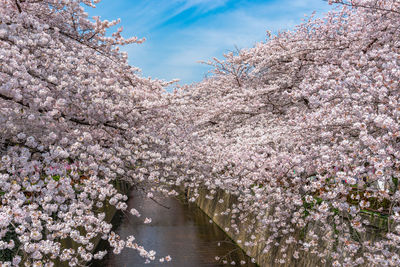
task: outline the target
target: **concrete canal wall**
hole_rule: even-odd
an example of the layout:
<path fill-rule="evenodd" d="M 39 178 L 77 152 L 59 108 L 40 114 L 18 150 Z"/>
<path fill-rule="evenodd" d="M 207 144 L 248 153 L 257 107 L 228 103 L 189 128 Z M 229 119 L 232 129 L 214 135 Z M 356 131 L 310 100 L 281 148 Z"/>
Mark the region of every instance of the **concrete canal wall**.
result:
<path fill-rule="evenodd" d="M 295 266 L 302 267 L 331 266 L 332 262 L 328 260 L 325 264 L 321 264 L 316 255 L 309 252 L 299 251 L 299 259 L 295 259 L 293 255 L 296 249 L 294 245 L 288 245 L 285 240 L 278 241 L 279 245 L 271 248 L 268 253 L 263 253 L 264 248 L 264 244 L 260 243 L 256 244 L 262 234 L 256 235 L 256 239 L 252 241 L 251 237 L 254 233 L 245 231 L 249 228 L 251 223 L 256 222 L 255 217 L 249 219 L 245 222 L 238 223 L 239 233 L 235 232 L 231 227 L 231 216 L 219 215 L 228 209 L 232 209 L 233 204 L 238 204 L 237 197 L 226 193 L 218 189 L 212 200 L 205 197 L 209 192 L 206 190 L 200 190 L 196 203 L 217 225 L 245 251 L 247 255 L 255 259 L 258 265 L 263 266 L 274 266 L 291 267 Z M 294 236 L 299 240 L 301 238 L 306 241 L 309 239 L 308 235 L 311 231 L 320 236 L 324 234 L 317 225 L 312 225 L 300 231 L 295 232 Z M 367 215 L 364 218 L 369 220 L 371 228 L 383 229 L 387 221 L 377 216 Z M 378 238 L 375 234 L 367 233 L 367 239 L 369 240 Z M 286 262 L 281 264 L 276 260 L 282 258 L 283 254 L 286 254 Z M 256 246 L 245 246 L 244 244 L 251 241 L 255 242 Z M 329 249 L 329 244 L 320 243 L 319 245 Z M 262 235 L 267 236 L 272 234 L 266 230 Z M 280 248 L 288 246 L 285 252 L 281 252 Z M 223 203 L 218 202 L 219 199 L 224 199 Z M 193 195 L 190 191 L 188 195 Z M 240 244 L 237 240 L 241 240 Z"/>

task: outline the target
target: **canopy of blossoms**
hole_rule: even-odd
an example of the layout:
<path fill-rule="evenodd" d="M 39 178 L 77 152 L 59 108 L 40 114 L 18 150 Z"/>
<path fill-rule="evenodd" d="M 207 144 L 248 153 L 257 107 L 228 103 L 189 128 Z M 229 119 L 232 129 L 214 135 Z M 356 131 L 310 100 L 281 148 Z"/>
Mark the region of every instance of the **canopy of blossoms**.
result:
<path fill-rule="evenodd" d="M 93 238 L 99 236 L 108 240 L 116 254 L 126 247 L 134 248 L 147 260 L 155 260 L 155 254 L 134 243 L 134 236 L 122 240 L 112 232 L 102 209 L 106 203 L 126 211 L 125 197 L 114 188 L 115 181 L 122 180 L 135 184 L 145 184 L 148 190 L 175 195 L 176 186 L 191 188 L 196 199 L 200 190 L 208 189 L 210 199 L 218 189 L 237 196 L 239 204 L 223 213 L 231 218 L 231 230 L 238 231 L 238 222 L 252 220 L 248 232 L 261 234 L 259 240 L 245 244 L 251 246 L 262 244 L 265 252 L 277 251 L 277 264 L 310 253 L 324 263 L 336 266 L 355 266 L 368 263 L 380 266 L 400 266 L 400 198 L 398 178 L 400 169 L 399 85 L 400 77 L 400 0 L 375 0 L 331 1 L 339 4 L 322 19 L 311 18 L 293 31 L 279 33 L 254 47 L 225 55 L 225 60 L 208 62 L 215 67 L 215 76 L 167 95 L 163 89 L 169 83 L 141 78 L 137 69 L 127 64 L 127 55 L 119 51 L 119 46 L 144 41 L 136 38 L 123 39 L 121 29 L 109 36 L 105 31 L 119 22 L 88 18 L 83 6 L 92 6 L 99 1 L 81 0 L 5 0 L 0 2 L 0 139 L 0 257 L 3 265 L 52 266 L 58 261 L 67 261 L 73 267 L 104 256 L 105 252 L 93 253 Z M 365 216 L 370 214 L 384 218 L 385 226 L 376 229 Z M 80 246 L 76 250 L 62 246 L 62 240 L 71 239 Z M 287 254 L 289 246 L 295 247 L 294 253 Z M 131 210 L 132 215 L 141 216 L 137 210 Z M 378 233 L 371 240 L 371 231 Z"/>

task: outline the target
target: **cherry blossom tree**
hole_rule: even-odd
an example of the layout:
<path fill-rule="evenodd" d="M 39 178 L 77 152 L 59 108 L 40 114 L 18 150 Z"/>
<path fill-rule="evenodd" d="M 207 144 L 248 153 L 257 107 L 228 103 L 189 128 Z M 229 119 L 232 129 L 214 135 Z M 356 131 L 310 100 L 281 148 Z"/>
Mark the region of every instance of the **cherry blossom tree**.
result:
<path fill-rule="evenodd" d="M 160 142 L 152 132 L 157 127 L 159 110 L 165 104 L 162 99 L 163 87 L 169 83 L 141 78 L 137 75 L 138 69 L 127 64 L 127 54 L 119 51 L 119 46 L 128 44 L 141 43 L 143 39 L 133 38 L 125 39 L 121 36 L 122 28 L 108 36 L 106 31 L 120 21 L 103 21 L 96 17 L 90 19 L 84 9 L 84 5 L 93 7 L 99 1 L 83 0 L 6 0 L 0 2 L 0 153 L 0 191 L 2 203 L 0 207 L 0 246 L 2 265 L 51 266 L 57 261 L 68 261 L 70 266 L 81 265 L 93 259 L 104 257 L 105 252 L 93 253 L 93 239 L 98 236 L 108 240 L 115 253 L 119 253 L 123 247 L 132 247 L 148 260 L 155 259 L 154 251 L 149 252 L 134 242 L 133 236 L 124 241 L 111 231 L 111 225 L 104 221 L 105 215 L 101 209 L 106 203 L 126 211 L 125 197 L 114 188 L 114 181 L 118 179 L 130 182 L 144 180 L 148 171 L 141 159 L 146 159 L 149 166 L 161 156 L 155 152 Z M 78 250 L 62 246 L 62 241 L 68 239 L 78 244 Z M 133 215 L 141 215 L 134 211 Z"/>
<path fill-rule="evenodd" d="M 311 253 L 320 259 L 320 263 L 335 266 L 354 266 L 367 263 L 379 266 L 399 266 L 399 199 L 398 182 L 400 161 L 399 144 L 399 100 L 400 50 L 399 40 L 400 2 L 396 0 L 330 1 L 339 4 L 323 18 L 310 18 L 293 31 L 281 32 L 252 48 L 225 55 L 225 61 L 215 60 L 215 75 L 194 86 L 183 88 L 173 100 L 180 120 L 177 125 L 184 137 L 175 140 L 174 145 L 186 159 L 184 175 L 186 184 L 196 192 L 205 187 L 210 191 L 209 199 L 218 188 L 237 196 L 239 204 L 225 212 L 233 219 L 231 229 L 236 232 L 240 221 L 253 220 L 249 233 L 260 233 L 260 239 L 248 246 L 264 244 L 264 253 L 278 253 L 277 265 Z M 378 226 L 372 224 L 372 218 L 380 217 L 385 224 Z M 291 245 L 297 249 L 291 256 L 287 254 Z M 307 233 L 299 238 L 299 232 Z"/>

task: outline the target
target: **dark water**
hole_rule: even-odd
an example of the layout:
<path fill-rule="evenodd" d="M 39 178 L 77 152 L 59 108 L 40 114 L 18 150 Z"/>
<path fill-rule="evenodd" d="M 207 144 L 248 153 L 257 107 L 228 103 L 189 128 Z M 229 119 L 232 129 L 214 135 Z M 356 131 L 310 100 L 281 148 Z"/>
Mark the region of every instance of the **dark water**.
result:
<path fill-rule="evenodd" d="M 134 235 L 138 244 L 143 246 L 147 251 L 152 250 L 157 251 L 156 260 L 148 264 L 144 264 L 144 259 L 139 256 L 137 251 L 126 248 L 118 255 L 114 255 L 110 250 L 106 257 L 100 262 L 93 262 L 91 266 L 114 267 L 146 266 L 150 267 L 157 266 L 183 267 L 210 266 L 232 266 L 230 262 L 235 261 L 237 266 L 257 266 L 250 262 L 250 258 L 245 255 L 240 248 L 233 244 L 223 231 L 215 224 L 209 222 L 209 217 L 202 212 L 197 206 L 185 204 L 181 201 L 174 198 L 163 198 L 155 197 L 156 200 L 169 208 L 167 209 L 147 198 L 140 192 L 133 190 L 130 195 L 128 210 L 135 208 L 142 214 L 140 218 L 130 215 L 126 215 L 122 216 L 121 223 L 115 231 L 121 238 L 125 238 L 129 235 Z M 172 261 L 168 263 L 160 263 L 158 259 L 168 255 L 172 256 Z M 228 264 L 224 265 L 221 260 L 216 262 L 215 256 L 224 257 L 222 256 L 227 255 L 224 259 L 228 260 Z M 150 224 L 143 224 L 145 217 L 153 218 Z M 246 264 L 240 265 L 240 260 L 245 260 Z"/>

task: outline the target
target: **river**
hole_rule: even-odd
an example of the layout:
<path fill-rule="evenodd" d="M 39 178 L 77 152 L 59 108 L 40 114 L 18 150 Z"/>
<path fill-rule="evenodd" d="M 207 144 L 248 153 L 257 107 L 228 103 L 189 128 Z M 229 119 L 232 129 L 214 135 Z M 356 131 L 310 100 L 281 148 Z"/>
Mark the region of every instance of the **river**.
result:
<path fill-rule="evenodd" d="M 119 223 L 115 231 L 121 238 L 125 238 L 129 235 L 134 235 L 138 244 L 143 246 L 147 250 L 153 250 L 157 251 L 156 260 L 148 264 L 144 264 L 144 259 L 140 257 L 136 251 L 131 249 L 125 249 L 118 255 L 114 255 L 110 250 L 106 257 L 100 262 L 93 261 L 91 266 L 112 267 L 135 267 L 145 266 L 149 267 L 158 266 L 184 267 L 211 266 L 232 266 L 232 261 L 235 261 L 235 266 L 255 266 L 239 247 L 237 247 L 217 225 L 210 222 L 209 217 L 193 204 L 187 204 L 182 201 L 172 197 L 166 198 L 154 198 L 160 203 L 168 207 L 168 209 L 145 197 L 143 193 L 136 190 L 131 190 L 128 202 L 128 210 L 135 208 L 141 213 L 141 217 L 138 218 L 132 215 L 124 215 L 120 214 Z M 168 263 L 160 263 L 157 259 L 168 255 L 172 256 L 172 261 Z M 216 256 L 226 259 L 229 264 L 223 264 L 222 260 L 216 261 Z M 152 222 L 149 224 L 142 223 L 146 217 L 151 218 Z M 241 260 L 245 260 L 246 264 L 240 265 Z"/>

